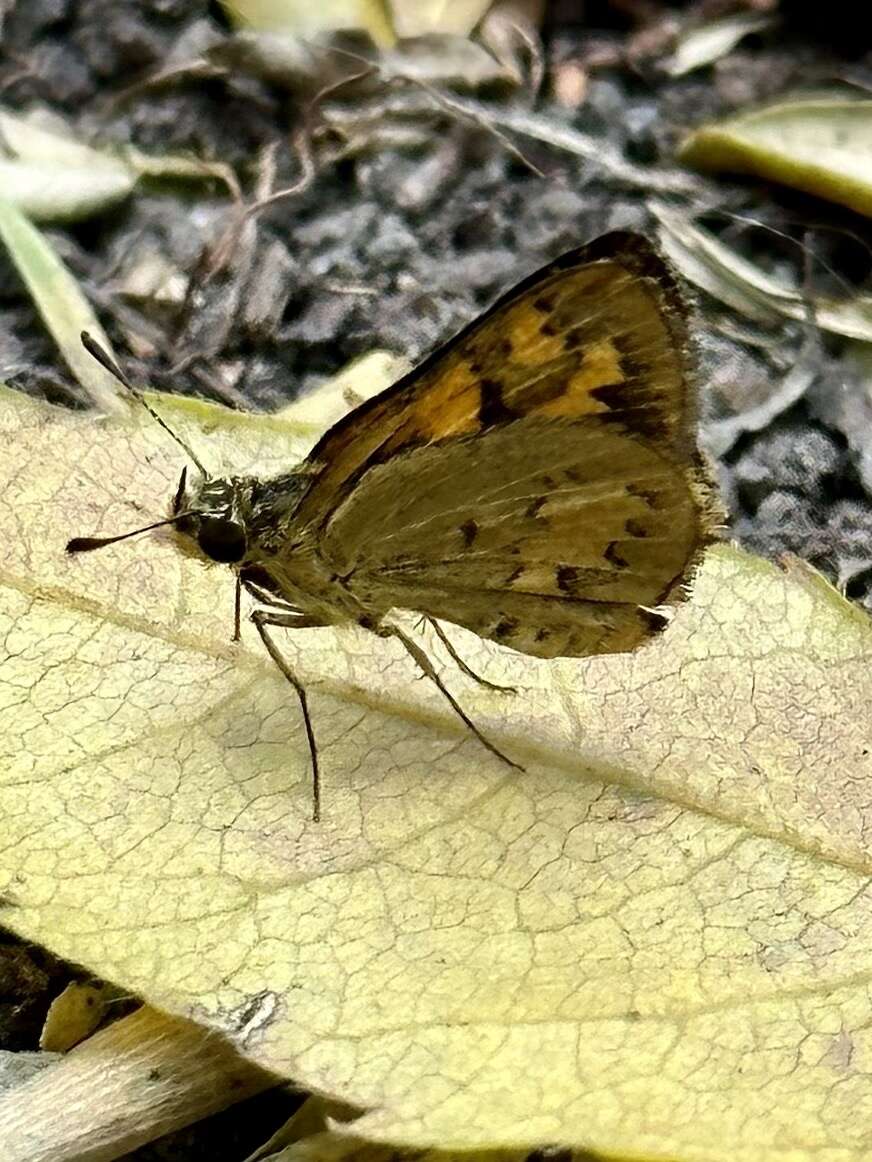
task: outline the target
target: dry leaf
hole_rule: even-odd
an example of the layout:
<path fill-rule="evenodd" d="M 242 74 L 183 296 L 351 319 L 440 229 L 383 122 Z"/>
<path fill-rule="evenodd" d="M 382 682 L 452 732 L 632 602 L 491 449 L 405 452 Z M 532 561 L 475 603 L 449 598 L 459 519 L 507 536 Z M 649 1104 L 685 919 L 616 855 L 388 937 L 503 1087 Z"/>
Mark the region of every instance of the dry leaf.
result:
<path fill-rule="evenodd" d="M 98 986 L 79 982 L 72 982 L 53 1001 L 49 1008 L 40 1037 L 40 1048 L 45 1051 L 65 1052 L 93 1033 L 105 1014 L 105 991 Z"/>
<path fill-rule="evenodd" d="M 480 689 L 455 671 L 431 639 L 430 647 L 468 711 L 527 772 L 511 772 L 481 749 L 397 650 L 357 629 L 304 631 L 281 642 L 307 682 L 323 757 L 324 823 L 312 824 L 308 759 L 294 697 L 246 631 L 241 646 L 232 645 L 232 577 L 182 556 L 158 534 L 73 561 L 62 553 L 68 535 L 125 530 L 164 512 L 182 465 L 176 447 L 145 417 L 100 421 L 3 393 L 3 623 L 0 888 L 16 901 L 3 918 L 20 933 L 167 1009 L 223 1032 L 257 1063 L 368 1112 L 352 1126 L 360 1140 L 461 1150 L 563 1143 L 614 1156 L 726 1160 L 866 1158 L 872 1005 L 865 979 L 872 965 L 870 671 L 871 621 L 798 564 L 786 572 L 724 546 L 709 554 L 692 597 L 657 643 L 630 656 L 538 663 L 452 630 L 456 647 L 491 679 L 517 684 L 517 697 Z M 311 426 L 155 397 L 212 470 L 285 469 L 317 436 Z"/>
<path fill-rule="evenodd" d="M 34 220 L 78 220 L 104 210 L 125 199 L 135 186 L 137 178 L 129 166 L 107 154 L 77 142 L 63 122 L 52 121 L 48 127 L 35 120 L 0 109 L 0 139 L 7 155 L 0 159 L 0 186 L 4 199 L 14 204 Z"/>
<path fill-rule="evenodd" d="M 115 152 L 93 148 L 76 140 L 70 127 L 58 116 L 46 117 L 37 110 L 33 116 L 25 116 L 0 109 L 0 141 L 8 156 L 0 156 L 0 188 L 4 197 L 34 221 L 77 221 L 107 210 L 130 195 L 141 177 L 174 180 L 217 180 L 225 184 L 231 194 L 238 193 L 238 184 L 232 168 L 219 162 L 206 162 L 192 156 L 146 154 L 132 148 Z"/>
<path fill-rule="evenodd" d="M 678 38 L 673 56 L 667 67 L 670 76 L 680 76 L 715 62 L 728 54 L 748 35 L 770 29 L 774 24 L 773 17 L 751 12 L 737 12 L 701 25 L 691 25 L 683 30 Z"/>
<path fill-rule="evenodd" d="M 243 28 L 262 31 L 290 33 L 305 38 L 332 31 L 363 30 L 369 33 L 375 43 L 381 47 L 389 47 L 395 43 L 396 36 L 385 0 L 319 0 L 318 4 L 307 0 L 221 0 L 222 5 L 234 23 Z"/>
<path fill-rule="evenodd" d="M 526 1149 L 473 1151 L 433 1149 L 422 1151 L 413 1148 L 399 1151 L 393 1146 L 370 1145 L 349 1134 L 327 1131 L 306 1137 L 276 1152 L 263 1156 L 263 1162 L 532 1162 L 573 1162 L 567 1152 L 558 1150 L 530 1151 Z M 577 1162 L 594 1162 L 595 1155 L 576 1155 Z"/>
<path fill-rule="evenodd" d="M 467 36 L 473 31 L 491 6 L 492 0 L 389 0 L 389 7 L 392 13 L 394 26 L 400 39 L 409 38 L 435 33 L 440 33 Z"/>
<path fill-rule="evenodd" d="M 90 305 L 72 276 L 49 242 L 15 205 L 0 198 L 0 238 L 68 367 L 91 401 L 105 412 L 118 412 L 123 406 L 118 398 L 118 386 L 113 377 L 86 352 L 80 340 L 81 331 L 87 330 L 106 350 L 111 352 L 111 345 Z"/>
<path fill-rule="evenodd" d="M 411 369 L 409 358 L 384 350 L 373 350 L 353 360 L 339 372 L 320 385 L 316 392 L 301 397 L 282 408 L 279 414 L 288 421 L 312 426 L 313 430 L 320 426 L 327 427 L 336 422 L 353 407 L 388 387 Z"/>
<path fill-rule="evenodd" d="M 709 171 L 724 171 L 751 174 L 775 181 L 850 207 L 862 214 L 872 215 L 872 100 L 840 93 L 800 95 L 699 128 L 685 140 L 678 155 L 685 164 Z"/>
<path fill-rule="evenodd" d="M 5 1162 L 113 1162 L 155 1138 L 185 1126 L 277 1084 L 279 1079 L 242 1059 L 222 1038 L 208 1036 L 199 1025 L 144 1007 L 108 1026 L 0 1098 L 0 1157 Z M 55 1055 L 43 1054 L 49 1063 Z"/>
<path fill-rule="evenodd" d="M 803 293 L 764 271 L 694 223 L 690 215 L 662 204 L 652 202 L 648 204 L 659 224 L 658 239 L 662 249 L 684 278 L 743 315 L 765 325 L 777 325 L 782 317 L 812 323 L 822 329 L 851 338 L 872 342 L 872 295 L 857 293 L 843 299 Z"/>

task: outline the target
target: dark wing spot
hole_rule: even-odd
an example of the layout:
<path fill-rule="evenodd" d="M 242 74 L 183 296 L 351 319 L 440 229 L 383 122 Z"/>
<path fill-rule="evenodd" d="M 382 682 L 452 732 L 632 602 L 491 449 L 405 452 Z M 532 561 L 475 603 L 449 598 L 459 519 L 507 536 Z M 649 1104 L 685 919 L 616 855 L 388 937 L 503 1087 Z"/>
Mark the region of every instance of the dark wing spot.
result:
<path fill-rule="evenodd" d="M 479 531 L 479 527 L 473 519 L 469 519 L 464 524 L 460 526 L 459 531 L 463 539 L 465 548 L 471 547 Z"/>
<path fill-rule="evenodd" d="M 493 632 L 494 637 L 499 640 L 503 640 L 513 635 L 518 627 L 518 619 L 509 617 L 503 617 L 495 626 Z"/>
<path fill-rule="evenodd" d="M 630 517 L 625 522 L 624 528 L 628 535 L 637 538 L 644 538 L 649 536 L 649 529 L 634 517 Z"/>
<path fill-rule="evenodd" d="M 564 358 L 550 365 L 550 369 L 536 375 L 530 382 L 521 382 L 512 388 L 511 396 L 512 402 L 517 399 L 519 408 L 527 413 L 565 395 L 572 364 Z"/>
<path fill-rule="evenodd" d="M 556 573 L 556 577 L 557 587 L 563 592 L 569 594 L 573 594 L 578 584 L 580 571 L 577 567 L 563 564 L 557 566 Z"/>
<path fill-rule="evenodd" d="M 593 389 L 590 394 L 599 402 L 604 404 L 609 411 L 599 414 L 600 420 L 620 422 L 630 430 L 644 436 L 653 441 L 663 441 L 669 438 L 669 430 L 662 413 L 662 403 L 658 398 L 656 389 L 643 380 L 628 380 L 623 382 L 602 385 Z"/>
<path fill-rule="evenodd" d="M 627 380 L 641 382 L 648 381 L 655 370 L 651 361 L 640 357 L 635 339 L 625 334 L 616 334 L 611 336 L 611 341 L 619 354 L 621 370 Z"/>
<path fill-rule="evenodd" d="M 626 486 L 626 491 L 629 495 L 642 500 L 649 508 L 656 509 L 659 501 L 663 495 L 654 490 L 640 487 L 631 483 Z"/>
<path fill-rule="evenodd" d="M 556 298 L 553 293 L 542 293 L 535 298 L 532 303 L 535 310 L 545 314 L 549 314 L 553 311 L 556 304 Z"/>
<path fill-rule="evenodd" d="M 541 642 L 547 640 L 551 632 L 547 627 L 541 627 L 536 631 L 535 638 L 536 642 Z"/>
<path fill-rule="evenodd" d="M 529 519 L 535 518 L 540 510 L 546 502 L 546 498 L 543 496 L 538 496 L 531 500 L 524 512 L 524 516 Z"/>
<path fill-rule="evenodd" d="M 582 336 L 580 328 L 573 328 L 565 332 L 563 338 L 563 346 L 568 351 L 576 350 L 582 344 Z"/>
<path fill-rule="evenodd" d="M 652 610 L 638 607 L 638 615 L 641 622 L 646 625 L 652 634 L 659 633 L 669 624 L 669 617 Z"/>
<path fill-rule="evenodd" d="M 556 336 L 559 332 L 559 328 L 553 318 L 546 318 L 542 323 L 540 327 L 540 332 L 543 336 L 550 337 Z"/>
<path fill-rule="evenodd" d="M 570 597 L 588 599 L 591 589 L 597 589 L 614 583 L 614 574 L 612 569 L 596 568 L 561 564 L 556 566 L 555 577 L 557 588 L 563 593 Z"/>
<path fill-rule="evenodd" d="M 513 358 L 514 352 L 514 346 L 510 337 L 503 337 L 498 342 L 496 346 L 496 353 L 504 360 L 509 361 Z"/>
<path fill-rule="evenodd" d="M 613 540 L 608 545 L 604 553 L 604 558 L 612 564 L 618 569 L 623 569 L 628 567 L 629 563 L 626 559 L 621 556 L 617 549 L 618 542 Z"/>
<path fill-rule="evenodd" d="M 522 564 L 516 567 L 506 579 L 505 584 L 509 585 L 520 578 L 524 573 L 526 567 Z"/>
<path fill-rule="evenodd" d="M 486 428 L 509 421 L 515 417 L 513 412 L 504 404 L 502 392 L 502 384 L 498 381 L 491 378 L 481 378 L 480 383 L 480 395 L 479 418 L 482 426 Z"/>

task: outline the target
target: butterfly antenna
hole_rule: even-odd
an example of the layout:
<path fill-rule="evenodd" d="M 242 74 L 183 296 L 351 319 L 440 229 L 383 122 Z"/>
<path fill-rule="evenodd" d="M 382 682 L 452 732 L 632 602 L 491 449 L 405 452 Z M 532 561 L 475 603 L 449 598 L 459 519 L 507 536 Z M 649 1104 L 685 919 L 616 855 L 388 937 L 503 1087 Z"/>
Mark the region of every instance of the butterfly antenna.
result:
<path fill-rule="evenodd" d="M 172 524 L 184 518 L 197 515 L 196 510 L 189 510 L 175 514 L 171 517 L 125 533 L 108 537 L 78 537 L 70 539 L 65 547 L 68 554 L 89 552 L 157 528 Z"/>
<path fill-rule="evenodd" d="M 204 477 L 208 477 L 208 473 L 189 445 L 173 431 L 161 416 L 152 408 L 140 390 L 133 386 L 106 350 L 86 331 L 82 331 L 80 337 L 82 344 L 91 356 L 123 385 L 128 392 L 142 405 L 151 416 L 171 437 L 184 451 Z"/>

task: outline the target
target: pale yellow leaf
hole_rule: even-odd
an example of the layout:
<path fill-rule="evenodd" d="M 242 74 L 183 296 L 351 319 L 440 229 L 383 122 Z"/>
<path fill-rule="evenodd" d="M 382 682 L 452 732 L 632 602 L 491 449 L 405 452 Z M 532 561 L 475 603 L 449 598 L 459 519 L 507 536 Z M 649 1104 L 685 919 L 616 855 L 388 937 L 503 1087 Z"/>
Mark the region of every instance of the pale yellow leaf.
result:
<path fill-rule="evenodd" d="M 333 424 L 353 407 L 383 390 L 410 370 L 410 362 L 406 357 L 384 350 L 373 350 L 352 361 L 338 373 L 319 386 L 317 392 L 300 397 L 284 407 L 279 414 L 288 421 L 310 425 L 316 428 Z"/>
<path fill-rule="evenodd" d="M 774 22 L 771 16 L 750 12 L 738 12 L 701 24 L 692 24 L 679 35 L 671 61 L 667 64 L 667 71 L 672 76 L 680 76 L 713 63 L 725 56 L 747 36 L 771 28 Z"/>
<path fill-rule="evenodd" d="M 111 345 L 90 305 L 73 277 L 50 243 L 15 205 L 0 197 L 0 238 L 68 367 L 90 399 L 105 412 L 116 412 L 122 409 L 117 382 L 83 347 L 80 336 L 83 330 L 88 331 L 107 351 L 111 351 Z"/>
<path fill-rule="evenodd" d="M 491 6 L 492 0 L 388 0 L 397 34 L 401 38 L 409 38 L 436 33 L 441 33 L 467 36 L 473 31 Z"/>
<path fill-rule="evenodd" d="M 785 184 L 849 207 L 863 214 L 872 215 L 872 100 L 844 94 L 831 95 L 815 93 L 807 96 L 799 95 L 696 129 L 684 142 L 678 155 L 684 163 L 705 170 L 749 173 Z"/>
<path fill-rule="evenodd" d="M 65 1052 L 90 1035 L 101 1021 L 105 1012 L 105 995 L 103 989 L 91 984 L 73 981 L 51 1003 L 40 1036 L 40 1049 L 53 1052 Z"/>
<path fill-rule="evenodd" d="M 241 27 L 255 30 L 291 33 L 300 37 L 309 37 L 331 31 L 363 30 L 368 32 L 375 43 L 381 47 L 389 47 L 395 43 L 396 37 L 385 0 L 321 0 L 317 4 L 307 0 L 221 0 L 223 6 L 232 20 Z"/>
<path fill-rule="evenodd" d="M 805 568 L 782 570 L 724 546 L 708 555 L 693 596 L 658 642 L 630 656 L 535 662 L 452 630 L 456 647 L 490 678 L 519 686 L 517 697 L 480 689 L 457 672 L 431 637 L 428 645 L 464 706 L 527 773 L 510 772 L 470 738 L 401 652 L 355 628 L 283 634 L 281 645 L 308 685 L 323 766 L 324 822 L 312 824 L 308 759 L 295 698 L 245 627 L 242 645 L 232 645 L 232 575 L 181 556 L 164 533 L 70 560 L 62 550 L 69 535 L 126 530 L 164 513 L 183 463 L 176 446 L 146 418 L 97 422 L 5 393 L 1 400 L 3 541 L 0 800 L 0 890 L 10 897 L 4 922 L 155 1004 L 228 1035 L 253 1061 L 366 1112 L 352 1126 L 358 1140 L 460 1151 L 565 1144 L 613 1156 L 745 1162 L 867 1159 L 872 1048 L 872 893 L 869 886 L 871 622 Z M 153 400 L 214 472 L 286 469 L 316 437 L 315 426 L 232 414 L 211 406 Z"/>
<path fill-rule="evenodd" d="M 261 1156 L 264 1162 L 532 1162 L 550 1162 L 573 1162 L 567 1153 L 557 1151 L 532 1153 L 527 1149 L 474 1151 L 433 1149 L 424 1151 L 414 1148 L 398 1151 L 394 1146 L 369 1144 L 354 1136 L 335 1132 L 322 1132 L 302 1139 L 275 1152 Z M 578 1158 L 578 1162 L 596 1162 L 596 1156 L 586 1153 Z"/>

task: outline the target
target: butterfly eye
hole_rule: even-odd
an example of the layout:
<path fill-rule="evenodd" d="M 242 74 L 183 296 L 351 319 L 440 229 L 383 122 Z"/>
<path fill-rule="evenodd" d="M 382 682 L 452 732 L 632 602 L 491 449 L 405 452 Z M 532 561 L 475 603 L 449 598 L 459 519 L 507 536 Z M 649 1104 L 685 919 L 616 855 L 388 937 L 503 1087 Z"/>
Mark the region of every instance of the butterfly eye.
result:
<path fill-rule="evenodd" d="M 206 556 L 219 563 L 232 563 L 240 561 L 245 554 L 247 545 L 244 529 L 240 524 L 225 518 L 204 516 L 200 520 L 200 524 L 197 536 L 199 547 Z"/>

